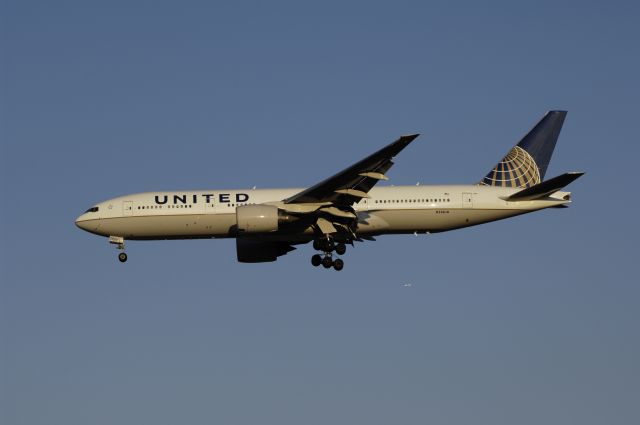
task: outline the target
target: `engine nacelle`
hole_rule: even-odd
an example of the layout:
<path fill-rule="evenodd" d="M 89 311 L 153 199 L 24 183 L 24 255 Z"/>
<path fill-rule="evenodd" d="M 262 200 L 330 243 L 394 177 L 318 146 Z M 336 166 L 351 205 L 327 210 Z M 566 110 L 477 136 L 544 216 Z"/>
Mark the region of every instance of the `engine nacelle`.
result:
<path fill-rule="evenodd" d="M 236 238 L 237 260 L 244 263 L 252 263 L 271 262 L 276 261 L 278 257 L 283 255 L 295 249 L 295 248 L 285 242 L 273 242 L 254 240 L 239 237 Z"/>
<path fill-rule="evenodd" d="M 279 211 L 276 206 L 268 205 L 244 205 L 236 208 L 237 229 L 239 233 L 266 233 L 278 231 L 279 219 Z"/>

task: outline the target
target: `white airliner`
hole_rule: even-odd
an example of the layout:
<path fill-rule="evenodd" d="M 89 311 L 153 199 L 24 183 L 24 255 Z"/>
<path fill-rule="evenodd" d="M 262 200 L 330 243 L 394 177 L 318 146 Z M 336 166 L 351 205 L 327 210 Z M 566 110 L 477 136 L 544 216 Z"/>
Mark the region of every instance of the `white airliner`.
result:
<path fill-rule="evenodd" d="M 571 201 L 571 193 L 560 190 L 583 174 L 579 172 L 566 173 L 548 180 L 543 180 L 567 111 L 549 111 L 536 125 L 479 183 L 468 185 L 422 185 L 373 187 L 381 180 L 388 180 L 386 174 L 393 164 L 392 159 L 416 138 L 417 134 L 404 136 L 355 164 L 309 188 L 181 191 L 139 193 L 107 200 L 91 207 L 75 221 L 77 226 L 91 233 L 107 237 L 121 251 L 118 256 L 121 263 L 126 261 L 125 240 L 152 240 L 210 238 L 235 238 L 238 262 L 270 262 L 294 249 L 294 245 L 311 242 L 316 253 L 310 258 L 313 265 L 342 270 L 344 261 L 336 256 L 345 254 L 347 244 L 353 246 L 354 242 L 373 241 L 375 236 L 390 234 L 413 234 L 440 232 L 476 225 L 548 208 L 566 207 Z"/>

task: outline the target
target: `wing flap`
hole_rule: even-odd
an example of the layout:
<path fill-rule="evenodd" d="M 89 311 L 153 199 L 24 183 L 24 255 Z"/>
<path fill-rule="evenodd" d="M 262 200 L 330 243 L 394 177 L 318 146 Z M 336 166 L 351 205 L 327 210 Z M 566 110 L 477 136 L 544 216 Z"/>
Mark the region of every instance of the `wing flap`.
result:
<path fill-rule="evenodd" d="M 368 194 L 362 191 L 354 189 L 339 189 L 334 192 L 340 194 L 348 195 L 355 198 L 369 198 Z"/>
<path fill-rule="evenodd" d="M 364 172 L 359 174 L 360 176 L 372 178 L 378 180 L 389 180 L 389 178 L 383 174 L 378 172 Z"/>
<path fill-rule="evenodd" d="M 317 224 L 323 234 L 332 234 L 337 232 L 337 230 L 332 223 L 324 218 L 321 217 L 317 219 Z"/>
<path fill-rule="evenodd" d="M 325 212 L 333 216 L 341 218 L 353 219 L 357 218 L 355 213 L 349 211 L 345 211 L 335 207 L 325 207 L 320 210 L 320 211 Z"/>

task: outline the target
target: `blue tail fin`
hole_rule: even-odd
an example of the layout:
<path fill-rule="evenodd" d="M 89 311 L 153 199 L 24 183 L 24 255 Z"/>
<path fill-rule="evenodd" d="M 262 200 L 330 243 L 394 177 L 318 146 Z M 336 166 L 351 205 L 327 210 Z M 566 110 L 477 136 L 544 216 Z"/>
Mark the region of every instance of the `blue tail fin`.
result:
<path fill-rule="evenodd" d="M 482 180 L 479 184 L 491 186 L 527 188 L 537 184 L 543 181 L 548 166 L 566 115 L 568 111 L 549 111 L 534 127 Z"/>

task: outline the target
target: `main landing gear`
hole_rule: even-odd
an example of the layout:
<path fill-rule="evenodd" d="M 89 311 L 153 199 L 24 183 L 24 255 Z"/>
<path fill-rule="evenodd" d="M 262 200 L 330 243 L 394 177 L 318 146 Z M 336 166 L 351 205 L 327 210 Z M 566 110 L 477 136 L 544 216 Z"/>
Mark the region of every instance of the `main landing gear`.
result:
<path fill-rule="evenodd" d="M 117 245 L 117 249 L 121 251 L 123 251 L 118 254 L 118 260 L 122 263 L 126 262 L 128 258 L 127 254 L 124 251 L 125 248 L 124 243 L 124 239 L 123 237 L 115 236 L 110 236 L 109 239 L 109 243 Z"/>
<path fill-rule="evenodd" d="M 314 249 L 324 252 L 324 255 L 316 254 L 311 257 L 311 262 L 314 267 L 317 267 L 321 265 L 326 269 L 333 267 L 337 272 L 344 268 L 344 262 L 341 258 L 332 259 L 332 251 L 339 255 L 343 255 L 346 251 L 346 245 L 343 243 L 336 243 L 328 238 L 326 239 L 317 239 L 313 241 L 313 245 Z"/>

